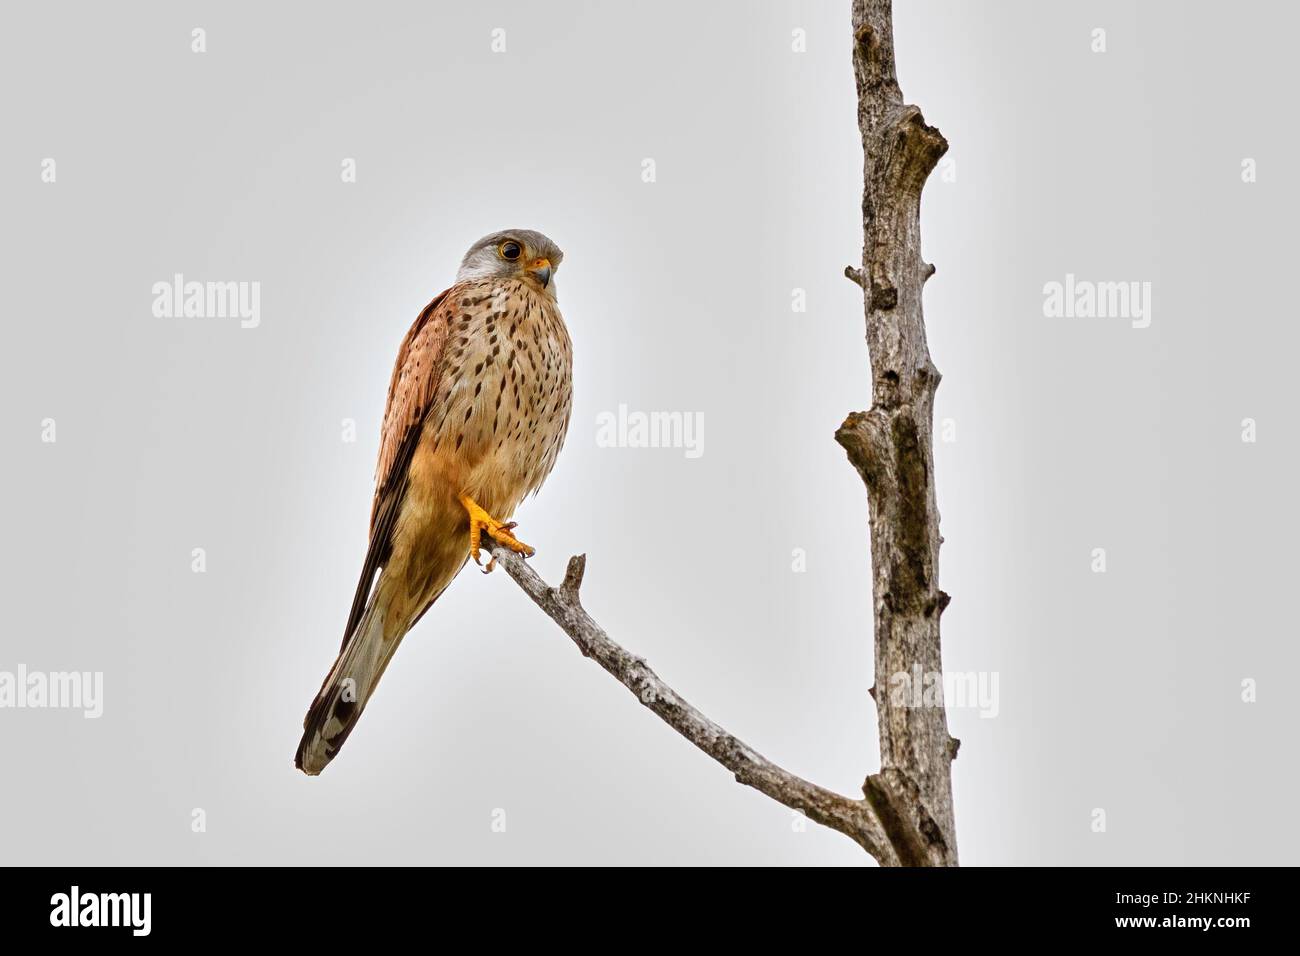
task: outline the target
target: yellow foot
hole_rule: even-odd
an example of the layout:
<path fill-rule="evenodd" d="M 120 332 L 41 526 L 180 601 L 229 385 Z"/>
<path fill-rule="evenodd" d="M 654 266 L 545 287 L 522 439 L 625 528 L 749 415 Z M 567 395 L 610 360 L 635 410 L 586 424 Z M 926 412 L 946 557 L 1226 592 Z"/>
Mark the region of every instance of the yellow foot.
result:
<path fill-rule="evenodd" d="M 467 495 L 461 495 L 459 500 L 468 513 L 470 528 L 470 553 L 476 564 L 481 565 L 481 536 L 484 531 L 496 542 L 526 557 L 531 557 L 535 552 L 532 547 L 518 540 L 511 532 L 517 526 L 515 522 L 504 523 L 497 521 Z M 495 565 L 495 559 L 491 559 L 484 573 L 490 572 Z"/>

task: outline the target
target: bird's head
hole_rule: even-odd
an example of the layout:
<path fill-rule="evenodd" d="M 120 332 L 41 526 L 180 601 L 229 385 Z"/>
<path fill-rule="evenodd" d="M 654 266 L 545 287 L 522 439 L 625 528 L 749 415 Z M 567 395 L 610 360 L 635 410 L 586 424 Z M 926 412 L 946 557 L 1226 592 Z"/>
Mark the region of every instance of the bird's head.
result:
<path fill-rule="evenodd" d="M 555 292 L 554 274 L 563 258 L 563 253 L 547 236 L 525 228 L 497 232 L 484 237 L 473 244 L 463 258 L 457 277 L 458 282 L 477 279 L 506 278 L 522 280 L 554 298 Z"/>

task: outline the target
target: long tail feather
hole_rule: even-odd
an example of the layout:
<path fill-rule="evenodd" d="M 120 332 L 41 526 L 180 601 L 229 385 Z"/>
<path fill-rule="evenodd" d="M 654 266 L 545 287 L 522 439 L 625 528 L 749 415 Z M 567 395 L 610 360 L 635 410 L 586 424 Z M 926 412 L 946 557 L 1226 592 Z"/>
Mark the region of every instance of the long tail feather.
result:
<path fill-rule="evenodd" d="M 369 606 L 344 646 L 305 718 L 304 733 L 295 756 L 295 766 L 309 775 L 318 775 L 339 751 L 358 720 L 403 635 L 399 633 L 386 641 L 384 635 L 384 606 L 376 597 Z"/>

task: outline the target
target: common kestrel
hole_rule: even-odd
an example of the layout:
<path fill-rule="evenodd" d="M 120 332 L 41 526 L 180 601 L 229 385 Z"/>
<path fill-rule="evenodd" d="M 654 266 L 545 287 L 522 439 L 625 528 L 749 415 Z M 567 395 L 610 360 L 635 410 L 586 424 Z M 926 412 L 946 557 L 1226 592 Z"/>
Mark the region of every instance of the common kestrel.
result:
<path fill-rule="evenodd" d="M 383 423 L 368 549 L 338 658 L 308 712 L 294 764 L 307 774 L 316 775 L 334 758 L 355 725 L 402 638 L 450 584 L 471 556 L 479 564 L 482 534 L 526 557 L 534 551 L 513 536 L 515 508 L 550 474 L 566 434 L 571 410 L 571 342 L 556 301 L 554 275 L 563 254 L 549 238 L 532 230 L 495 232 L 473 244 L 463 259 L 454 284 L 427 304 L 405 337 L 396 359 Z"/>

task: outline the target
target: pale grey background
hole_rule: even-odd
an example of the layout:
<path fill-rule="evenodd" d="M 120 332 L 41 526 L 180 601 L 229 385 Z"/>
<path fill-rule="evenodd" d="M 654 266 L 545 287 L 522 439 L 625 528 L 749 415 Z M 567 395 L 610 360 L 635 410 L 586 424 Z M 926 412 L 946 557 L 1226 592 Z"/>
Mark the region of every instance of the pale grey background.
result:
<path fill-rule="evenodd" d="M 581 657 L 503 575 L 465 574 L 408 639 L 342 757 L 314 781 L 290 766 L 304 711 L 334 655 L 363 553 L 379 418 L 397 343 L 475 237 L 506 225 L 541 228 L 567 250 L 559 296 L 576 344 L 576 405 L 570 440 L 548 485 L 519 515 L 539 571 L 556 580 L 569 553 L 590 553 L 585 601 L 610 632 L 728 729 L 794 771 L 850 794 L 876 765 L 864 491 L 831 434 L 869 395 L 859 292 L 840 273 L 858 255 L 860 168 L 846 2 L 551 3 L 7 5 L 0 36 L 5 128 L 0 164 L 6 306 L 3 388 L 4 625 L 0 668 L 103 670 L 106 713 L 0 710 L 0 859 L 15 863 L 869 863 L 849 840 L 815 826 L 796 833 L 788 810 L 736 784 Z M 960 853 L 967 864 L 1278 863 L 1295 859 L 1292 679 L 1299 664 L 1293 611 L 1297 515 L 1294 356 L 1296 12 L 1280 4 L 905 1 L 895 14 L 903 90 L 951 140 L 956 182 L 930 181 L 924 207 L 925 253 L 939 268 L 925 295 L 932 350 L 944 377 L 936 414 L 955 420 L 958 440 L 935 449 L 944 532 L 945 665 L 1000 673 L 1000 716 L 952 712 Z M 261 281 L 263 323 L 153 318 L 150 286 L 178 271 L 193 279 Z M 1154 283 L 1154 323 L 1044 318 L 1041 287 L 1065 276 Z M 705 453 L 597 448 L 596 415 L 619 406 L 704 413 Z M 192 27 L 208 30 L 208 53 L 190 53 Z M 1089 572 L 1092 548 L 1107 548 L 1108 573 Z M 340 183 L 342 158 L 357 158 L 359 182 Z M 1242 679 L 1259 680 L 1259 703 L 1240 702 Z M 1089 52 L 1092 28 L 1107 29 L 1109 52 Z M 507 29 L 507 54 L 489 52 L 492 28 Z M 40 183 L 42 158 L 57 159 L 58 183 Z M 207 549 L 208 573 L 190 573 L 192 548 Z M 1089 832 L 1092 808 L 1107 810 L 1108 833 Z M 1246 416 L 1259 420 L 1258 444 L 1239 440 Z M 1242 158 L 1258 160 L 1259 182 L 1241 183 Z M 58 444 L 40 443 L 44 417 L 57 419 Z M 792 548 L 807 549 L 807 573 L 791 573 Z M 791 53 L 792 29 L 807 30 L 807 54 Z M 190 832 L 192 808 L 207 811 L 207 833 Z M 791 312 L 794 287 L 807 289 L 808 312 Z M 657 160 L 658 182 L 640 181 L 644 157 Z M 493 808 L 507 811 L 507 833 L 490 832 Z"/>

